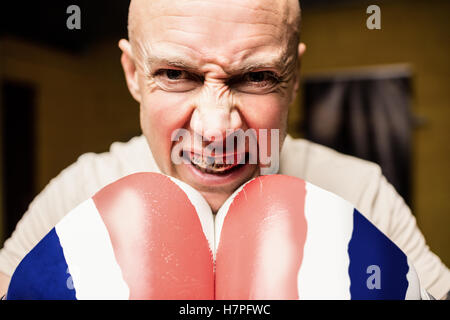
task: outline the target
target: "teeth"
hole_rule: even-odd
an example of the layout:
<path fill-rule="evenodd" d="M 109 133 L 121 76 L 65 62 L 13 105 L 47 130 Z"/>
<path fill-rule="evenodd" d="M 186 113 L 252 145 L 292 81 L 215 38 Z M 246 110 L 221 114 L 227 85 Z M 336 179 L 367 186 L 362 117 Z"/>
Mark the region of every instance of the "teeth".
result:
<path fill-rule="evenodd" d="M 214 157 L 210 157 L 204 158 L 195 154 L 191 156 L 191 162 L 198 168 L 203 172 L 208 173 L 216 173 L 223 172 L 234 166 L 233 164 L 217 163 L 214 161 Z"/>

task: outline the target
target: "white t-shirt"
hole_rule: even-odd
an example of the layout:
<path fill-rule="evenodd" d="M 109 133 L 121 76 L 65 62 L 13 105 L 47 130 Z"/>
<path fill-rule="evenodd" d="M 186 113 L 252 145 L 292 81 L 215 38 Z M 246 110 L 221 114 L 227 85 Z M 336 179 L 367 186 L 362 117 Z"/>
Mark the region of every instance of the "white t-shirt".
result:
<path fill-rule="evenodd" d="M 405 252 L 413 262 L 423 287 L 432 295 L 438 299 L 442 298 L 450 289 L 450 271 L 435 254 L 430 251 L 411 211 L 382 174 L 379 166 L 373 163 L 342 154 L 330 149 L 303 139 L 294 139 L 287 135 L 280 157 L 280 173 L 298 177 L 336 194 L 350 202 Z M 81 156 L 76 162 L 64 170 L 46 186 L 44 190 L 35 198 L 18 224 L 14 232 L 0 251 L 0 272 L 11 276 L 20 261 L 56 224 L 63 216 L 76 206 L 96 193 L 99 189 L 120 178 L 136 172 L 160 172 L 149 149 L 144 136 L 138 136 L 125 143 L 114 142 L 109 151 L 101 154 L 88 153 Z"/>

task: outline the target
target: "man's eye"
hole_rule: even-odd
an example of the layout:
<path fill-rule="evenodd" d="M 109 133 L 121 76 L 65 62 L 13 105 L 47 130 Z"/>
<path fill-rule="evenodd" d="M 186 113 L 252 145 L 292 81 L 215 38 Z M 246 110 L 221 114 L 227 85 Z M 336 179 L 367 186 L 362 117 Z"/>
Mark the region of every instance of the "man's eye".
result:
<path fill-rule="evenodd" d="M 201 81 L 200 77 L 183 70 L 173 69 L 160 69 L 152 76 L 155 80 L 160 86 L 163 89 L 167 91 L 180 92 L 188 91 L 196 88 Z"/>
<path fill-rule="evenodd" d="M 171 69 L 161 69 L 155 74 L 157 75 L 155 76 L 164 77 L 170 80 L 178 80 L 187 78 L 187 72 L 181 70 Z"/>
<path fill-rule="evenodd" d="M 182 73 L 182 71 L 178 70 L 174 70 L 170 69 L 166 71 L 166 74 L 169 79 L 174 80 L 179 79 L 181 77 Z"/>
<path fill-rule="evenodd" d="M 253 82 L 261 82 L 267 80 L 270 76 L 271 75 L 267 72 L 250 72 L 246 74 L 246 76 L 247 80 Z"/>
<path fill-rule="evenodd" d="M 280 82 L 278 78 L 273 72 L 269 71 L 259 71 L 255 72 L 249 72 L 242 76 L 238 78 L 231 80 L 229 84 L 231 86 L 235 89 L 242 92 L 247 93 L 264 94 L 272 91 Z"/>

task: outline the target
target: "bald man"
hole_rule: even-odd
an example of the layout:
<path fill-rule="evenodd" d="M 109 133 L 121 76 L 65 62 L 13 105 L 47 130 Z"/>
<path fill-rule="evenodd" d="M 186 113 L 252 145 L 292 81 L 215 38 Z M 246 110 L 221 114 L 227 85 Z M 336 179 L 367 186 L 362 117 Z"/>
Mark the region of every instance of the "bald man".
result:
<path fill-rule="evenodd" d="M 436 298 L 443 298 L 450 288 L 450 272 L 437 256 L 429 250 L 412 214 L 402 199 L 382 175 L 378 165 L 345 155 L 301 139 L 294 140 L 286 134 L 288 107 L 296 95 L 299 82 L 299 63 L 306 46 L 299 42 L 300 24 L 300 8 L 297 0 L 275 1 L 270 0 L 200 1 L 186 0 L 168 1 L 132 0 L 129 12 L 129 40 L 120 40 L 119 46 L 123 53 L 121 61 L 130 93 L 140 106 L 140 122 L 143 134 L 125 143 L 114 143 L 108 153 L 83 155 L 72 165 L 60 173 L 35 199 L 0 253 L 0 275 L 1 293 L 5 292 L 11 275 L 22 258 L 66 213 L 106 185 L 128 174 L 143 171 L 161 172 L 179 179 L 191 185 L 201 193 L 215 213 L 238 186 L 258 175 L 277 172 L 301 178 L 339 195 L 352 203 L 401 248 L 414 263 L 423 286 Z M 213 143 L 217 148 L 233 132 L 254 132 L 260 149 L 263 129 L 271 131 L 264 142 L 269 146 L 268 154 L 272 155 L 270 170 L 260 161 L 221 165 L 205 161 L 204 150 Z M 186 161 L 174 161 L 174 150 L 182 151 Z M 174 139 L 180 131 L 187 135 L 188 139 Z"/>

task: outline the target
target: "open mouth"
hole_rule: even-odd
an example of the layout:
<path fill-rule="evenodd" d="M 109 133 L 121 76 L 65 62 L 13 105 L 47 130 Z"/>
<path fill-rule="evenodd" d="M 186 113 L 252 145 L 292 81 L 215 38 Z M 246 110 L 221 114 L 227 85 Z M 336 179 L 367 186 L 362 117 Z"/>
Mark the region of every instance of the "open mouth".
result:
<path fill-rule="evenodd" d="M 237 170 L 243 166 L 247 163 L 249 157 L 248 153 L 227 155 L 219 156 L 203 156 L 200 154 L 192 152 L 184 152 L 183 157 L 187 160 L 197 169 L 203 173 L 209 174 L 220 175 L 225 175 L 233 172 Z"/>

